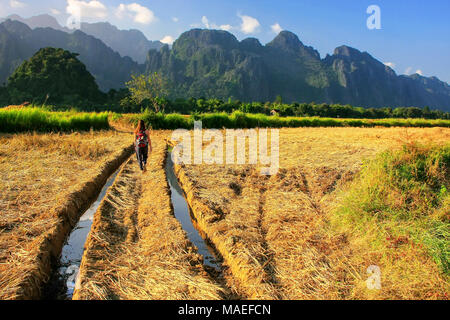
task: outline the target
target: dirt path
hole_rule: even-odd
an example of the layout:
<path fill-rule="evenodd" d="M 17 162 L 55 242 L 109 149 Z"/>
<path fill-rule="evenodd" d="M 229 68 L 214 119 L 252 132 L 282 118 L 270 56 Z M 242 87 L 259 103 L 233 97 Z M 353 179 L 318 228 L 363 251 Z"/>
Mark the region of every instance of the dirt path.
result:
<path fill-rule="evenodd" d="M 154 150 L 149 160 L 148 172 L 144 174 L 140 172 L 134 156 L 128 160 L 100 206 L 95 216 L 92 229 L 87 242 L 82 264 L 80 268 L 79 289 L 75 291 L 74 299 L 220 299 L 226 295 L 225 289 L 204 270 L 201 257 L 189 241 L 180 224 L 173 215 L 170 199 L 170 192 L 164 170 L 166 151 L 165 135 L 159 133 L 152 138 Z"/>

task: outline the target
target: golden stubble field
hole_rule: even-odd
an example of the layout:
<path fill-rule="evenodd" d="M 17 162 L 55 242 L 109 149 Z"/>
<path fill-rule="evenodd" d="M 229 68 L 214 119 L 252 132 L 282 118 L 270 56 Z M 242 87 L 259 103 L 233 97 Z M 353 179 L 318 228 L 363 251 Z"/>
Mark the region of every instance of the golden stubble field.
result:
<path fill-rule="evenodd" d="M 132 142 L 132 137 L 128 134 L 111 131 L 104 132 L 76 133 L 67 135 L 51 134 L 34 134 L 0 135 L 0 299 L 13 299 L 27 297 L 38 297 L 39 287 L 47 280 L 50 256 L 48 249 L 58 247 L 65 239 L 55 239 L 64 236 L 64 231 L 74 225 L 79 217 L 77 211 L 94 193 L 97 185 L 105 179 L 118 159 Z"/>
<path fill-rule="evenodd" d="M 201 230 L 212 242 L 224 260 L 224 280 L 207 273 L 201 265 L 201 259 L 173 215 L 163 163 L 170 132 L 153 132 L 155 150 L 150 159 L 150 169 L 144 176 L 138 171 L 133 156 L 123 165 L 121 173 L 97 212 L 81 268 L 81 288 L 74 297 L 80 299 L 214 299 L 239 297 L 245 299 L 317 299 L 426 298 L 429 292 L 448 290 L 448 285 L 430 260 L 419 251 L 410 250 L 415 267 L 404 271 L 394 263 L 384 266 L 383 289 L 375 292 L 365 289 L 366 270 L 369 265 L 379 263 L 376 252 L 364 252 L 367 248 L 349 235 L 332 230 L 328 224 L 334 207 L 339 201 L 340 192 L 359 170 L 364 160 L 373 158 L 378 153 L 414 141 L 426 144 L 438 144 L 450 141 L 450 129 L 438 128 L 300 128 L 280 130 L 280 169 L 277 175 L 264 177 L 255 165 L 196 165 L 176 166 L 176 172 Z M 0 138 L 0 213 L 0 299 L 36 297 L 36 290 L 46 279 L 40 261 L 43 251 L 48 250 L 49 234 L 62 223 L 61 210 L 67 207 L 78 208 L 87 200 L 82 194 L 87 184 L 104 171 L 105 163 L 114 159 L 124 161 L 130 156 L 122 152 L 132 143 L 130 133 L 110 132 L 61 135 L 43 135 L 39 134 L 5 135 Z M 402 276 L 414 280 L 414 285 L 397 283 Z M 396 274 L 391 280 L 388 274 Z"/>
<path fill-rule="evenodd" d="M 442 297 L 448 289 L 448 282 L 441 276 L 433 261 L 420 250 L 412 248 L 406 253 L 411 260 L 396 264 L 395 258 L 390 265 L 383 265 L 383 290 L 366 290 L 367 267 L 373 264 L 381 264 L 380 252 L 369 252 L 367 239 L 352 239 L 350 234 L 340 233 L 330 228 L 329 223 L 334 207 L 339 201 L 340 192 L 360 169 L 364 160 L 371 159 L 384 150 L 396 150 L 406 143 L 440 144 L 450 141 L 450 130 L 441 128 L 424 129 L 400 128 L 302 128 L 298 129 L 280 129 L 280 169 L 277 175 L 267 177 L 261 176 L 257 167 L 246 165 L 188 165 L 176 166 L 177 173 L 200 227 L 208 236 L 225 259 L 229 271 L 227 284 L 242 297 L 262 299 L 405 299 L 426 298 L 435 293 Z M 398 256 L 394 251 L 393 257 Z"/>
<path fill-rule="evenodd" d="M 196 249 L 189 241 L 178 220 L 174 217 L 170 199 L 170 192 L 164 169 L 167 150 L 167 139 L 171 133 L 167 131 L 156 131 L 152 133 L 153 151 L 149 158 L 148 170 L 145 174 L 141 173 L 134 155 L 124 164 L 118 177 L 97 211 L 87 243 L 80 270 L 79 288 L 74 295 L 74 299 L 84 300 L 113 299 L 140 300 L 144 299 L 161 300 L 182 300 L 221 299 L 225 294 L 223 288 L 212 279 L 202 267 L 202 257 L 198 254 Z"/>

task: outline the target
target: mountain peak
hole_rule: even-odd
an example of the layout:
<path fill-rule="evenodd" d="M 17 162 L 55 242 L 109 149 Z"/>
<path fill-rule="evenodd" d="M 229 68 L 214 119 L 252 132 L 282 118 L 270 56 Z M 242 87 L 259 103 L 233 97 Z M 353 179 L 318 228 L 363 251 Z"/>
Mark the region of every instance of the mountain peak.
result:
<path fill-rule="evenodd" d="M 32 31 L 30 27 L 26 24 L 16 20 L 7 19 L 7 20 L 1 23 L 1 24 L 5 29 L 22 37 L 28 34 Z"/>
<path fill-rule="evenodd" d="M 268 46 L 281 48 L 282 49 L 298 49 L 303 46 L 303 44 L 299 39 L 297 35 L 289 31 L 281 31 L 268 45 Z"/>
<path fill-rule="evenodd" d="M 192 29 L 185 32 L 177 39 L 173 45 L 174 50 L 179 50 L 186 46 L 198 48 L 208 46 L 219 46 L 225 49 L 233 49 L 239 47 L 239 42 L 234 35 L 229 32 L 221 30 L 201 29 Z"/>
<path fill-rule="evenodd" d="M 255 38 L 250 38 L 247 38 L 241 41 L 241 46 L 244 50 L 251 51 L 257 51 L 261 49 L 263 47 L 259 40 Z"/>
<path fill-rule="evenodd" d="M 43 14 L 35 16 L 33 16 L 29 18 L 24 18 L 18 15 L 14 14 L 9 16 L 8 15 L 7 19 L 18 21 L 27 25 L 32 29 L 49 27 L 58 30 L 64 30 L 64 29 L 58 22 L 56 18 L 48 14 Z"/>
<path fill-rule="evenodd" d="M 270 42 L 266 46 L 283 50 L 284 51 L 296 54 L 297 55 L 313 57 L 315 59 L 320 59 L 320 54 L 312 47 L 308 47 L 303 44 L 300 40 L 297 35 L 289 31 L 282 31 Z"/>
<path fill-rule="evenodd" d="M 343 46 L 337 47 L 334 51 L 334 55 L 350 57 L 354 57 L 359 56 L 363 53 L 362 52 L 354 48 L 345 45 L 341 45 Z"/>
<path fill-rule="evenodd" d="M 158 50 L 162 47 L 162 43 L 158 41 L 151 41 L 140 31 L 134 29 L 128 30 L 120 30 L 115 26 L 108 22 L 98 22 L 94 23 L 81 23 L 81 31 L 97 38 L 103 41 L 107 45 L 124 57 L 128 56 L 139 63 L 145 63 L 148 51 L 152 49 Z"/>

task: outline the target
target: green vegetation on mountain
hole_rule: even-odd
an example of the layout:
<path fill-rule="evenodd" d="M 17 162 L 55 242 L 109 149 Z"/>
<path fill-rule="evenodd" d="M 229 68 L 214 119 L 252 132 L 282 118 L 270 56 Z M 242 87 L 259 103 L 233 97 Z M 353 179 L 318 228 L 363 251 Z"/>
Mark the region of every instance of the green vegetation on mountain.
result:
<path fill-rule="evenodd" d="M 131 74 L 143 72 L 143 67 L 128 57 L 121 57 L 119 53 L 115 52 L 101 41 L 78 30 L 72 33 L 69 33 L 49 28 L 37 28 L 32 30 L 26 25 L 20 22 L 8 20 L 0 24 L 0 63 L 0 84 L 4 82 L 21 63 L 35 54 L 39 49 L 47 47 L 61 48 L 79 54 L 79 60 L 85 64 L 87 69 L 95 78 L 101 90 L 105 92 L 111 89 L 119 89 L 125 87 L 125 82 L 131 80 Z"/>
<path fill-rule="evenodd" d="M 85 66 L 77 59 L 77 54 L 71 53 L 62 49 L 49 48 L 45 48 L 40 50 L 30 59 L 24 62 L 11 76 L 8 80 L 8 90 L 12 104 L 19 104 L 25 101 L 35 102 L 43 104 L 47 102 L 50 104 L 87 104 L 100 102 L 105 99 L 104 94 L 100 92 L 93 76 L 87 71 Z"/>
<path fill-rule="evenodd" d="M 115 90 L 108 93 L 111 109 L 132 111 L 136 109 L 129 94 L 123 90 L 132 75 L 157 73 L 167 81 L 168 99 L 173 101 L 193 97 L 197 99 L 211 98 L 226 101 L 273 101 L 280 95 L 284 102 L 290 104 L 296 102 L 314 105 L 333 104 L 360 106 L 367 108 L 426 107 L 450 112 L 450 86 L 434 77 L 427 78 L 419 75 L 397 76 L 393 70 L 368 54 L 346 46 L 338 47 L 333 54 L 322 59 L 316 50 L 303 44 L 295 34 L 284 30 L 270 43 L 263 45 L 255 38 L 249 38 L 239 41 L 227 31 L 193 29 L 182 34 L 170 48 L 166 45 L 159 50 L 149 50 L 145 64 L 138 64 L 128 57 L 122 57 L 98 39 L 79 30 L 70 33 L 50 28 L 31 29 L 21 22 L 8 20 L 0 24 L 0 85 L 22 63 L 42 47 L 53 47 L 79 53 L 79 60 L 85 64 L 88 71 L 93 75 L 102 91 Z M 102 25 L 85 25 L 89 30 L 112 45 L 115 32 L 108 32 L 115 28 Z M 142 47 L 140 35 L 135 42 L 137 47 Z"/>
<path fill-rule="evenodd" d="M 284 30 L 271 42 L 263 46 L 257 39 L 249 38 L 240 42 L 231 34 L 225 31 L 193 29 L 184 33 L 174 42 L 172 50 L 166 46 L 159 51 L 153 50 L 149 52 L 146 68 L 147 73 L 158 72 L 168 78 L 171 85 L 170 98 L 205 97 L 212 97 L 225 100 L 229 98 L 247 101 L 273 101 L 280 94 L 287 103 L 297 102 L 336 103 L 358 105 L 369 107 L 394 107 L 407 106 L 439 108 L 450 112 L 450 85 L 435 78 L 426 78 L 418 75 L 408 76 L 397 76 L 393 70 L 368 54 L 346 46 L 338 47 L 332 56 L 321 59 L 319 53 L 312 48 L 304 45 L 295 34 Z"/>

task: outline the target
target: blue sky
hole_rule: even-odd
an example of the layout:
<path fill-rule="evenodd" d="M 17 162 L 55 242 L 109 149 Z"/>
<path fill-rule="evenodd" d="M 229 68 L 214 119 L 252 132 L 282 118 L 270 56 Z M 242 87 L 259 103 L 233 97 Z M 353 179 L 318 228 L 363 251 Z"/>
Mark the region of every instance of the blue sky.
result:
<path fill-rule="evenodd" d="M 0 0 L 0 16 L 6 16 L 13 13 L 26 17 L 43 13 L 50 13 L 64 25 L 71 14 L 81 12 L 82 21 L 108 21 L 122 29 L 139 29 L 150 39 L 171 42 L 183 32 L 194 27 L 221 29 L 228 30 L 241 40 L 247 37 L 256 37 L 264 44 L 272 40 L 279 30 L 288 30 L 296 33 L 304 44 L 312 46 L 318 50 L 322 57 L 333 52 L 334 48 L 344 44 L 368 52 L 381 61 L 388 64 L 399 74 L 411 74 L 417 72 L 427 76 L 435 76 L 450 83 L 450 0 L 369 0 L 242 0 L 94 0 Z M 381 29 L 368 30 L 366 22 L 370 15 L 366 11 L 370 5 L 377 5 L 381 12 Z"/>

